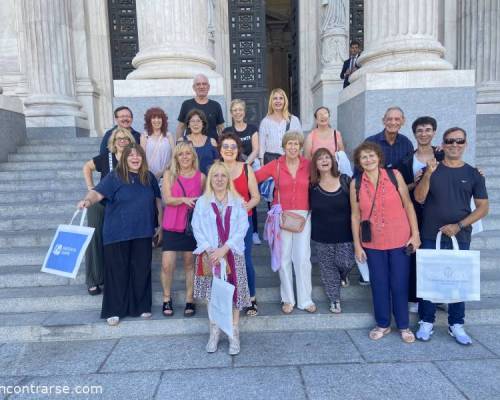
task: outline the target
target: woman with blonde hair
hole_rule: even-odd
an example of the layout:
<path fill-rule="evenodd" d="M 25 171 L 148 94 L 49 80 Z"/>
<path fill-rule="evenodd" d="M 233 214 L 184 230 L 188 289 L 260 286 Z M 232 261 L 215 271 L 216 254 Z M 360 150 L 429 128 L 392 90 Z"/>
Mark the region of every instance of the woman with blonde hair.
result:
<path fill-rule="evenodd" d="M 85 258 L 86 272 L 86 281 L 88 293 L 93 296 L 101 293 L 101 286 L 104 280 L 104 264 L 103 255 L 102 228 L 104 220 L 104 203 L 98 202 L 89 208 L 87 214 L 88 226 L 95 228 L 95 232 L 87 250 Z M 108 141 L 107 153 L 98 155 L 85 163 L 83 167 L 83 174 L 88 191 L 94 189 L 93 172 L 96 171 L 101 173 L 100 181 L 116 168 L 116 167 L 124 149 L 131 143 L 135 143 L 135 139 L 128 129 L 118 127 L 112 133 Z"/>
<path fill-rule="evenodd" d="M 246 271 L 244 254 L 245 246 L 244 239 L 249 226 L 247 211 L 244 206 L 243 200 L 235 190 L 228 168 L 221 161 L 215 161 L 208 173 L 207 182 L 204 195 L 199 198 L 196 204 L 192 221 L 193 230 L 197 245 L 193 253 L 196 255 L 194 293 L 194 297 L 210 301 L 212 279 L 210 266 L 214 266 L 215 275 L 222 267 L 226 268 L 228 282 L 236 286 L 233 298 L 233 336 L 229 338 L 229 355 L 236 355 L 240 352 L 239 331 L 239 311 L 251 305 Z M 212 353 L 217 350 L 220 334 L 220 330 L 214 321 L 209 321 L 210 327 L 210 336 L 206 348 L 207 352 Z"/>
<path fill-rule="evenodd" d="M 186 292 L 186 303 L 184 313 L 185 318 L 194 316 L 196 310 L 193 298 L 194 260 L 192 252 L 196 247 L 196 242 L 190 229 L 190 220 L 196 200 L 202 193 L 205 177 L 198 169 L 198 159 L 195 151 L 190 143 L 186 141 L 181 141 L 175 146 L 170 169 L 163 174 L 162 191 L 163 200 L 166 205 L 163 216 L 163 245 L 161 279 L 163 290 L 163 301 L 162 312 L 164 316 L 171 317 L 174 313 L 171 291 L 173 275 L 176 265 L 176 258 L 177 252 L 182 252 L 184 264 Z"/>
<path fill-rule="evenodd" d="M 289 105 L 288 98 L 284 90 L 280 88 L 272 89 L 269 97 L 268 112 L 265 118 L 261 121 L 259 129 L 259 158 L 262 164 L 266 164 L 284 154 L 282 146 L 282 141 L 283 137 L 287 131 L 298 131 L 302 132 L 302 127 L 298 118 L 290 113 L 288 107 Z"/>

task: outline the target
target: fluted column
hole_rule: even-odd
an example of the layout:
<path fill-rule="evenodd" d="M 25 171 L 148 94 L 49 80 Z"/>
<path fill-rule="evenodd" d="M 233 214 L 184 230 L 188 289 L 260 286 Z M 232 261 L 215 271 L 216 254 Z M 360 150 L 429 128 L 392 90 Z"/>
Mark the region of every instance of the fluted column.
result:
<path fill-rule="evenodd" d="M 358 61 L 362 67 L 352 75 L 351 82 L 369 72 L 386 72 L 447 70 L 452 69 L 452 65 L 442 58 L 444 54 L 444 47 L 437 41 L 438 29 L 438 0 L 370 0 L 365 3 L 364 17 L 365 35 L 365 48 Z"/>
<path fill-rule="evenodd" d="M 85 115 L 81 110 L 81 105 L 75 97 L 74 70 L 73 60 L 71 52 L 69 5 L 66 0 L 21 0 L 21 4 L 23 19 L 22 31 L 24 42 L 24 55 L 26 62 L 27 76 L 29 95 L 24 101 L 26 117 L 55 117 L 68 116 L 86 119 Z M 47 119 L 39 127 L 44 126 L 48 127 L 53 126 Z M 65 121 L 60 126 L 69 123 Z"/>
<path fill-rule="evenodd" d="M 208 7 L 206 1 L 194 0 L 169 0 L 167 5 L 164 0 L 136 0 L 139 43 L 139 52 L 131 63 L 137 69 L 128 75 L 126 79 L 150 79 L 189 78 L 198 73 L 203 73 L 208 76 L 214 75 L 215 61 L 211 53 L 208 40 Z"/>
<path fill-rule="evenodd" d="M 458 0 L 458 13 L 459 17 L 458 30 L 458 69 L 475 69 L 476 73 L 477 97 L 477 103 L 500 103 L 500 0 Z"/>

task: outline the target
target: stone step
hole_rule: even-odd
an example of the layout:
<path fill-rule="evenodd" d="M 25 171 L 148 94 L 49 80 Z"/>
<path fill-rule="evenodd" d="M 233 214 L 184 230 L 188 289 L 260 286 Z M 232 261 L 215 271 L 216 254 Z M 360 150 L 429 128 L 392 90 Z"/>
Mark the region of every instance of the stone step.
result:
<path fill-rule="evenodd" d="M 499 155 L 499 151 L 497 145 L 483 146 L 482 144 L 478 144 L 476 148 L 476 153 L 482 157 L 487 156 L 491 156 L 495 157 Z"/>
<path fill-rule="evenodd" d="M 109 327 L 100 316 L 98 310 L 61 311 L 0 314 L 0 342 L 28 342 L 114 339 L 126 337 L 204 334 L 208 336 L 208 323 L 206 306 L 198 304 L 196 316 L 189 318 L 183 318 L 183 303 L 174 304 L 175 315 L 167 318 L 162 316 L 159 307 L 153 307 L 153 318 L 147 321 L 140 318 L 124 318 L 117 327 Z M 343 313 L 334 315 L 328 311 L 328 302 L 317 302 L 318 312 L 312 314 L 296 309 L 289 315 L 282 315 L 279 302 L 259 302 L 259 317 L 240 317 L 240 332 L 293 332 L 303 330 L 305 326 L 309 330 L 354 329 L 368 329 L 373 327 L 373 317 L 371 301 L 367 298 L 362 300 L 346 300 L 341 302 Z M 488 325 L 500 323 L 500 297 L 485 298 L 480 301 L 467 303 L 467 323 L 473 325 Z M 435 324 L 439 326 L 447 326 L 447 313 L 438 310 Z M 412 328 L 418 323 L 417 314 L 410 314 L 410 321 Z"/>
<path fill-rule="evenodd" d="M 57 170 L 63 169 L 70 170 L 77 170 L 83 167 L 83 161 L 40 161 L 38 162 L 16 162 L 0 163 L 0 171 L 34 171 L 34 175 L 39 170 L 48 170 L 52 169 Z"/>
<path fill-rule="evenodd" d="M 57 182 L 61 179 L 71 179 L 75 181 L 75 183 L 84 183 L 82 168 L 66 170 L 62 169 L 60 170 L 56 169 L 42 170 L 32 170 L 0 171 L 0 184 L 5 183 L 31 181 L 35 179 L 42 180 L 46 182 L 51 181 Z M 99 181 L 100 174 L 96 172 L 93 173 L 94 183 Z M 82 161 L 81 167 L 83 167 L 83 163 Z"/>
<path fill-rule="evenodd" d="M 492 249 L 490 250 L 500 249 L 500 230 L 487 230 L 489 231 L 482 232 L 475 235 L 471 243 L 471 249 L 474 250 Z"/>
<path fill-rule="evenodd" d="M 62 161 L 81 160 L 82 164 L 86 161 L 91 159 L 97 155 L 98 155 L 98 150 L 92 152 L 57 152 L 38 154 L 40 153 L 36 153 L 8 154 L 8 162 L 23 162 L 58 161 Z"/>
<path fill-rule="evenodd" d="M 6 205 L 9 204 L 21 204 L 25 203 L 26 207 L 30 207 L 33 203 L 60 202 L 66 202 L 70 204 L 76 204 L 82 197 L 84 190 L 70 191 L 48 191 L 39 190 L 35 191 L 28 191 L 6 192 L 0 192 L 0 204 Z M 0 226 L 4 223 L 10 222 L 9 220 L 0 221 Z M 10 227 L 5 229 L 11 229 Z"/>
<path fill-rule="evenodd" d="M 14 217 L 33 216 L 50 216 L 63 214 L 67 216 L 64 220 L 57 222 L 62 223 L 68 223 L 76 208 L 76 203 L 68 202 L 51 202 L 47 203 L 41 203 L 33 204 L 27 208 L 25 204 L 0 204 L 0 215 L 10 218 Z M 80 192 L 82 197 L 86 193 L 85 189 Z"/>
<path fill-rule="evenodd" d="M 86 191 L 86 187 L 83 179 L 83 175 L 80 175 L 80 178 L 76 179 L 75 178 L 71 179 L 64 178 L 51 180 L 41 179 L 35 179 L 34 175 L 31 179 L 18 181 L 19 180 L 14 180 L 6 182 L 4 181 L 0 181 L 0 192 L 24 191 L 35 190 L 43 190 L 50 191 L 54 190 L 59 191 L 74 191 L 81 190 L 82 196 Z"/>
<path fill-rule="evenodd" d="M 491 147 L 496 147 L 500 145 L 500 134 L 496 135 L 498 136 L 487 138 L 483 137 L 476 142 L 476 153 L 481 154 L 483 150 L 483 149 Z"/>
<path fill-rule="evenodd" d="M 490 212 L 486 218 L 482 221 L 484 229 L 489 231 L 492 230 L 500 230 L 500 213 L 498 205 L 496 205 L 496 209 L 495 212 Z M 491 207 L 491 202 L 490 204 L 490 209 Z M 500 244 L 499 247 L 500 249 Z"/>
<path fill-rule="evenodd" d="M 479 167 L 494 166 L 498 165 L 498 160 L 496 157 L 488 156 L 490 155 L 477 154 L 476 159 L 476 165 Z"/>
<path fill-rule="evenodd" d="M 64 144 L 70 144 L 79 145 L 83 144 L 94 145 L 100 146 L 101 140 L 102 142 L 102 137 L 64 137 Z M 44 145 L 56 145 L 61 144 L 61 139 L 57 138 L 56 139 L 42 138 L 34 139 L 36 138 L 28 138 L 25 145 L 37 145 L 35 146 Z"/>
<path fill-rule="evenodd" d="M 42 154 L 58 152 L 59 153 L 70 153 L 75 152 L 90 153 L 94 153 L 97 155 L 99 151 L 99 144 L 89 144 L 85 143 L 81 144 L 63 144 L 62 145 L 60 141 L 59 144 L 30 145 L 26 145 L 20 146 L 17 150 L 17 154 L 36 153 L 42 153 Z"/>

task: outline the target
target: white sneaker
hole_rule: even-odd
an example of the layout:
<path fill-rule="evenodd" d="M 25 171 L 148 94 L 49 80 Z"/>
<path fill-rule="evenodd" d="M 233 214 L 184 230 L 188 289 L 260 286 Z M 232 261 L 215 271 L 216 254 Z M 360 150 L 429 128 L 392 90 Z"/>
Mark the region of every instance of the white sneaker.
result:
<path fill-rule="evenodd" d="M 409 312 L 412 313 L 418 313 L 418 302 L 409 302 L 408 304 Z"/>
<path fill-rule="evenodd" d="M 419 340 L 424 341 L 428 341 L 430 340 L 433 333 L 433 324 L 431 323 L 426 322 L 422 321 L 418 321 L 420 326 L 417 332 L 416 333 L 416 338 Z"/>
<path fill-rule="evenodd" d="M 109 326 L 115 326 L 119 324 L 120 320 L 121 319 L 117 316 L 113 316 L 108 318 L 107 317 L 107 322 Z"/>
<path fill-rule="evenodd" d="M 454 337 L 457 342 L 462 345 L 468 345 L 472 344 L 472 341 L 470 337 L 465 331 L 462 324 L 455 324 L 451 326 L 449 326 L 448 331 L 451 336 Z"/>
<path fill-rule="evenodd" d="M 261 245 L 262 243 L 258 233 L 256 232 L 254 232 L 252 236 L 253 244 L 257 245 Z"/>

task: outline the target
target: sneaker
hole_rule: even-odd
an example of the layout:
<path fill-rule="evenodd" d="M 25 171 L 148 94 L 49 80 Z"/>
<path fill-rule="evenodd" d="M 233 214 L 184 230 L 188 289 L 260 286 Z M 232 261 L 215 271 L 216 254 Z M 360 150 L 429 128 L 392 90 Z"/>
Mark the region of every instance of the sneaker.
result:
<path fill-rule="evenodd" d="M 108 318 L 107 317 L 107 322 L 109 326 L 115 326 L 119 324 L 120 320 L 121 319 L 117 316 L 113 316 Z"/>
<path fill-rule="evenodd" d="M 252 236 L 253 244 L 256 245 L 261 245 L 262 243 L 258 233 L 256 232 L 254 232 Z"/>
<path fill-rule="evenodd" d="M 350 283 L 349 277 L 345 277 L 342 281 L 341 279 L 341 286 L 343 287 L 347 287 L 351 284 Z"/>
<path fill-rule="evenodd" d="M 370 281 L 365 281 L 361 275 L 360 274 L 359 281 L 359 285 L 363 286 L 367 286 L 370 285 Z"/>
<path fill-rule="evenodd" d="M 341 309 L 340 302 L 338 301 L 334 301 L 336 302 L 332 302 L 329 309 L 330 312 L 333 313 L 337 314 L 341 313 Z"/>
<path fill-rule="evenodd" d="M 454 324 L 454 325 L 448 327 L 448 333 L 453 337 L 454 337 L 457 342 L 458 343 L 462 345 L 468 345 L 472 344 L 472 341 L 470 337 L 465 331 L 462 324 Z"/>
<path fill-rule="evenodd" d="M 418 313 L 418 302 L 409 302 L 408 305 L 409 306 L 408 308 L 410 313 Z"/>
<path fill-rule="evenodd" d="M 431 323 L 426 322 L 422 321 L 418 321 L 420 326 L 417 332 L 416 333 L 416 338 L 419 340 L 424 341 L 428 341 L 430 340 L 433 333 L 433 324 Z"/>

